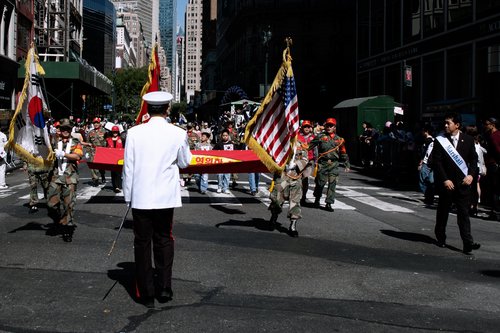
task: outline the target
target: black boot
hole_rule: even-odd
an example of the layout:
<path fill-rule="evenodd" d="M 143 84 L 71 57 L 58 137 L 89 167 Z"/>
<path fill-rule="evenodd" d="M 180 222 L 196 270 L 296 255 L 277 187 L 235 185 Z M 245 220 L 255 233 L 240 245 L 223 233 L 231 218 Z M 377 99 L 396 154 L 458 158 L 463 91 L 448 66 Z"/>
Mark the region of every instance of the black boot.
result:
<path fill-rule="evenodd" d="M 275 226 L 277 222 L 278 216 L 278 214 L 275 214 L 273 213 L 269 221 L 269 228 L 270 226 L 271 230 L 274 230 Z"/>
<path fill-rule="evenodd" d="M 320 198 L 316 198 L 313 205 L 314 208 L 320 208 Z"/>
<path fill-rule="evenodd" d="M 325 210 L 331 212 L 335 211 L 334 210 L 330 203 L 327 203 L 325 206 Z"/>
<path fill-rule="evenodd" d="M 296 228 L 296 224 L 297 220 L 292 219 L 290 224 L 289 231 L 289 235 L 292 237 L 298 237 L 298 232 Z"/>
<path fill-rule="evenodd" d="M 72 239 L 74 231 L 74 227 L 72 226 L 65 225 L 63 226 L 62 227 L 62 238 L 64 242 L 72 242 Z"/>

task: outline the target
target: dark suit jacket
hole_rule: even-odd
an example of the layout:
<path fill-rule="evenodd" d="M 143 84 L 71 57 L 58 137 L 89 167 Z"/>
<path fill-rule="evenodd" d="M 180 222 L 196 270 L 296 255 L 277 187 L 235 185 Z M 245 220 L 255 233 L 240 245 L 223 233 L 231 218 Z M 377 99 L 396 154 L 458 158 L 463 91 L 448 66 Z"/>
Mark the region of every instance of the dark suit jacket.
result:
<path fill-rule="evenodd" d="M 463 173 L 444 149 L 437 139 L 435 140 L 431 159 L 432 167 L 434 171 L 434 175 L 437 185 L 441 186 L 445 180 L 451 180 L 456 187 L 461 185 L 465 176 Z M 460 132 L 457 146 L 456 148 L 458 152 L 462 157 L 466 163 L 468 168 L 468 175 L 470 175 L 474 178 L 476 178 L 478 173 L 478 166 L 477 168 L 478 157 L 475 149 L 474 138 L 464 133 Z M 451 143 L 450 135 L 446 134 L 446 136 Z"/>

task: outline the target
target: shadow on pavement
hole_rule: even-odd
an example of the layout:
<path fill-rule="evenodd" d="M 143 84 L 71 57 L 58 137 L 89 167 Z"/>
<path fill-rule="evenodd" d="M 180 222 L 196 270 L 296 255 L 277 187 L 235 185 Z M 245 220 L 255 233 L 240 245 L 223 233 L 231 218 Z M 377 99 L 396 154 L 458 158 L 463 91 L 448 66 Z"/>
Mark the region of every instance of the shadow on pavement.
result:
<path fill-rule="evenodd" d="M 121 269 L 116 269 L 108 270 L 107 277 L 115 281 L 115 282 L 103 297 L 103 301 L 109 295 L 116 285 L 118 283 L 126 290 L 132 300 L 133 299 L 137 303 L 137 299 L 135 287 L 135 262 L 122 262 L 116 265 Z"/>
<path fill-rule="evenodd" d="M 437 241 L 433 238 L 427 235 L 415 233 L 407 232 L 402 232 L 390 230 L 380 230 L 381 233 L 388 236 L 404 240 L 415 242 L 420 242 L 424 243 L 437 245 Z M 462 252 L 462 250 L 447 244 L 446 243 L 446 248 L 458 252 Z"/>
<path fill-rule="evenodd" d="M 500 270 L 484 270 L 479 272 L 482 274 L 491 277 L 500 278 Z"/>
<path fill-rule="evenodd" d="M 272 231 L 276 230 L 280 232 L 280 233 L 284 233 L 288 234 L 288 228 L 283 227 L 281 223 L 276 223 L 273 225 L 267 220 L 260 218 L 253 218 L 252 220 L 248 221 L 229 220 L 229 221 L 221 223 L 214 225 L 218 228 L 222 226 L 235 226 L 248 227 L 252 227 L 259 230 L 266 231 Z"/>
<path fill-rule="evenodd" d="M 238 214 L 245 214 L 247 213 L 239 209 L 232 208 L 222 205 L 210 205 L 210 207 L 221 212 L 225 214 L 233 215 Z"/>

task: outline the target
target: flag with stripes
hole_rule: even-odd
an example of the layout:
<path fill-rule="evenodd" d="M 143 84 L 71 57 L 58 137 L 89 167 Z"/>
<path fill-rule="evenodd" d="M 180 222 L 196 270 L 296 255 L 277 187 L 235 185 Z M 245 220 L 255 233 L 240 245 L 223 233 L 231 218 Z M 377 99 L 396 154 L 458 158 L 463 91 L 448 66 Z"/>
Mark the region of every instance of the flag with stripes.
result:
<path fill-rule="evenodd" d="M 33 45 L 28 52 L 25 64 L 25 78 L 23 88 L 20 94 L 17 106 L 9 127 L 9 138 L 7 146 L 11 149 L 23 160 L 40 167 L 50 167 L 54 160 L 54 154 L 51 147 L 47 125 L 45 121 L 45 117 L 49 112 L 42 90 L 41 80 L 45 73 L 39 62 Z"/>
<path fill-rule="evenodd" d="M 152 51 L 150 62 L 148 69 L 148 80 L 143 87 L 141 93 L 141 97 L 145 94 L 150 92 L 159 91 L 160 89 L 160 76 L 161 72 L 158 53 L 158 47 L 157 42 L 155 42 Z M 141 108 L 139 113 L 136 119 L 136 124 L 146 123 L 150 118 L 147 110 L 148 106 L 147 102 L 141 99 Z"/>
<path fill-rule="evenodd" d="M 290 54 L 289 45 L 283 53 L 283 63 L 275 78 L 271 87 L 264 100 L 257 111 L 254 116 L 249 122 L 245 130 L 245 142 L 252 149 L 271 172 L 279 172 L 283 170 L 293 152 L 293 146 L 296 140 L 296 136 L 299 130 L 299 113 L 296 86 L 291 64 L 292 60 Z"/>

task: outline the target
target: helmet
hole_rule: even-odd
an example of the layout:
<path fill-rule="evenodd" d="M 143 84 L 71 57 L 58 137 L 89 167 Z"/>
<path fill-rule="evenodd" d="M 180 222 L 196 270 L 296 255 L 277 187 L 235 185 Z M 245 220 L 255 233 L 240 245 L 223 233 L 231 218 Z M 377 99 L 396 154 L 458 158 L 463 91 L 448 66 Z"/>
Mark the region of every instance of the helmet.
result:
<path fill-rule="evenodd" d="M 324 125 L 329 124 L 336 125 L 337 123 L 336 119 L 334 118 L 329 118 L 325 121 Z"/>
<path fill-rule="evenodd" d="M 120 130 L 118 126 L 113 126 L 111 131 L 114 132 L 119 132 Z"/>

